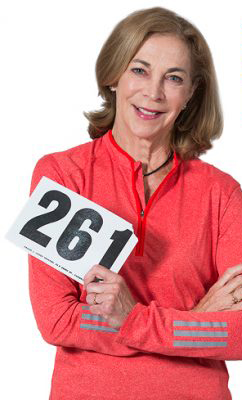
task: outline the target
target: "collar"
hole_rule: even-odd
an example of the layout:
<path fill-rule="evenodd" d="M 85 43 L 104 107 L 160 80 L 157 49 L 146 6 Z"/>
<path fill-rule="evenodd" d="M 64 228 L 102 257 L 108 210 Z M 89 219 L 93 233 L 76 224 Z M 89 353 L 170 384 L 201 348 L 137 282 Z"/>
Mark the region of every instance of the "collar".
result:
<path fill-rule="evenodd" d="M 104 142 L 114 162 L 118 162 L 123 165 L 122 166 L 130 168 L 130 167 L 134 168 L 134 170 L 138 169 L 141 165 L 141 161 L 136 161 L 124 150 L 118 145 L 114 138 L 112 134 L 112 130 L 110 129 L 103 137 Z M 173 165 L 171 170 L 170 172 L 178 167 L 178 166 L 181 162 L 182 161 L 178 153 L 174 151 Z"/>

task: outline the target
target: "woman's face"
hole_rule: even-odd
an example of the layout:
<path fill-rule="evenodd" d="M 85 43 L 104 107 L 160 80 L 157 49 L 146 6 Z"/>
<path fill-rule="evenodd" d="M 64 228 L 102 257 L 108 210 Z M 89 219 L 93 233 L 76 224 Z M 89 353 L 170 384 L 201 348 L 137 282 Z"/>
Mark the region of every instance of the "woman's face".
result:
<path fill-rule="evenodd" d="M 178 115 L 182 112 L 182 107 L 186 104 L 192 95 L 193 91 L 191 79 L 191 62 L 189 50 L 185 43 L 180 39 L 172 35 L 168 35 L 154 34 L 147 40 L 133 58 L 125 71 L 119 80 L 116 90 L 116 115 L 113 129 L 117 129 L 120 134 L 124 133 L 137 136 L 141 138 L 151 138 L 158 135 L 163 135 L 168 136 Z M 150 110 L 150 113 L 145 112 L 142 108 Z"/>

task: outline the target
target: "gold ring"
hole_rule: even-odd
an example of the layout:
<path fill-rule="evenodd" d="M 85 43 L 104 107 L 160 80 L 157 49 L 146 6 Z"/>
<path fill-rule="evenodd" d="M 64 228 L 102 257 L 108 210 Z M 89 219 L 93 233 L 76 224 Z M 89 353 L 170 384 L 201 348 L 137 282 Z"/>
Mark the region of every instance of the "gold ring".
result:
<path fill-rule="evenodd" d="M 93 304 L 96 304 L 94 305 L 98 304 L 96 301 L 96 299 L 97 293 L 94 294 Z"/>
<path fill-rule="evenodd" d="M 233 301 L 234 305 L 235 304 L 241 301 L 242 300 L 240 300 L 237 298 L 236 297 L 234 294 L 235 293 L 231 293 Z"/>

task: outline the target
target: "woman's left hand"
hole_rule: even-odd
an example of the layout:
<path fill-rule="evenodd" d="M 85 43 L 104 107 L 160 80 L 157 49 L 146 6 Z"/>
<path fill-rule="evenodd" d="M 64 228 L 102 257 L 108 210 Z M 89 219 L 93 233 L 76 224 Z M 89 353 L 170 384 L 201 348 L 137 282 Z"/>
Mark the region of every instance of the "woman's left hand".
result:
<path fill-rule="evenodd" d="M 87 295 L 86 299 L 88 304 L 90 304 L 90 311 L 95 314 L 103 316 L 109 325 L 116 328 L 121 326 L 126 318 L 137 302 L 134 299 L 131 294 L 129 289 L 124 280 L 121 276 L 101 265 L 97 264 L 92 267 L 84 277 L 84 286 L 87 292 Z M 100 282 L 94 282 L 95 278 L 102 279 Z"/>

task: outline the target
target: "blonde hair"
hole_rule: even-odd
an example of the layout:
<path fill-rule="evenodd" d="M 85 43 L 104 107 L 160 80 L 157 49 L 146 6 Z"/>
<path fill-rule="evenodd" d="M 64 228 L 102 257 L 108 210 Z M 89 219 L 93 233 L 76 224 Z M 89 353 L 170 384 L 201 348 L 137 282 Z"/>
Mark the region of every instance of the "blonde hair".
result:
<path fill-rule="evenodd" d="M 196 88 L 185 109 L 180 113 L 175 122 L 170 138 L 170 148 L 178 153 L 182 159 L 192 159 L 212 148 L 212 140 L 219 138 L 222 134 L 223 124 L 223 117 L 219 98 L 216 74 L 211 53 L 203 36 L 197 28 L 182 17 L 167 9 L 159 7 L 138 10 L 132 13 L 118 23 L 113 30 L 101 49 L 96 62 L 96 76 L 99 93 L 103 100 L 102 109 L 83 113 L 89 121 L 88 132 L 92 139 L 100 137 L 113 127 L 116 109 L 116 94 L 110 90 L 109 86 L 116 86 L 121 76 L 127 68 L 132 59 L 146 40 L 154 33 L 175 35 L 185 42 L 190 50 L 192 66 L 192 82 Z"/>

